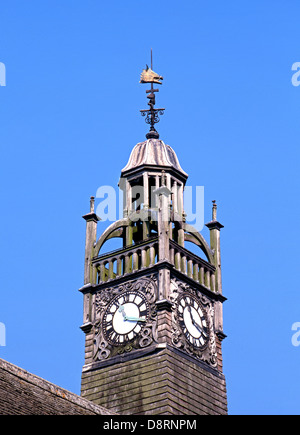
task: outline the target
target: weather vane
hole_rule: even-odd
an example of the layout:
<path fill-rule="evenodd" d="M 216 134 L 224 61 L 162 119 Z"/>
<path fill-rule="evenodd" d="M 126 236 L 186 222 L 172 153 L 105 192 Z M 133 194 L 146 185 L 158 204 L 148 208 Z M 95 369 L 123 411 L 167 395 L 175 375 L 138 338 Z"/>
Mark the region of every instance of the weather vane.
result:
<path fill-rule="evenodd" d="M 162 84 L 163 77 L 153 71 L 152 48 L 151 51 L 151 69 L 146 64 L 146 69 L 143 70 L 141 74 L 140 83 L 151 83 L 151 89 L 146 91 L 147 97 L 149 100 L 148 104 L 151 109 L 145 110 L 140 110 L 142 116 L 146 117 L 145 122 L 150 125 L 150 131 L 146 135 L 146 139 L 155 138 L 159 139 L 159 135 L 154 126 L 154 125 L 160 121 L 159 115 L 163 115 L 165 109 L 159 108 L 158 109 L 154 108 L 155 104 L 155 93 L 160 91 L 158 89 L 154 89 L 153 86 L 154 83 L 158 84 Z"/>

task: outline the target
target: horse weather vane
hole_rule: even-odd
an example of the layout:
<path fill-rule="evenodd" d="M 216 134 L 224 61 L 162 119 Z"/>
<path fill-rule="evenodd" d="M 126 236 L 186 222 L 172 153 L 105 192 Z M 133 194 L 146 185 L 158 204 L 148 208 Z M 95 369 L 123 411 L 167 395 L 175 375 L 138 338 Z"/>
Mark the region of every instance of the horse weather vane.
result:
<path fill-rule="evenodd" d="M 155 93 L 160 91 L 153 88 L 153 84 L 162 84 L 163 77 L 159 76 L 158 74 L 153 71 L 152 50 L 151 48 L 151 68 L 149 68 L 147 64 L 145 69 L 141 72 L 140 83 L 151 83 L 151 89 L 146 91 L 147 97 L 149 100 L 148 104 L 151 109 L 145 110 L 140 110 L 142 116 L 146 117 L 145 122 L 150 125 L 150 131 L 146 135 L 146 139 L 154 138 L 158 139 L 159 135 L 154 126 L 160 121 L 159 115 L 163 115 L 165 109 L 159 108 L 158 109 L 154 108 L 155 104 Z"/>

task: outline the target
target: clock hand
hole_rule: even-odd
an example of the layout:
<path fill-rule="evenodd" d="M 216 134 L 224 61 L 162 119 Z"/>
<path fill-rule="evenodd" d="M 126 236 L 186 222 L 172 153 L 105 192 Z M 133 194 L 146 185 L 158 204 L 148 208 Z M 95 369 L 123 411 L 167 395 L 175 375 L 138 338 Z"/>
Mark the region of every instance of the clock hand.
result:
<path fill-rule="evenodd" d="M 196 328 L 196 330 L 197 328 L 199 332 L 205 337 L 207 337 L 207 333 L 205 332 L 204 328 L 200 327 L 197 323 L 196 321 L 194 325 Z"/>
<path fill-rule="evenodd" d="M 124 306 L 120 305 L 118 310 L 121 314 L 122 312 L 122 315 L 125 321 L 126 319 L 127 321 L 127 317 L 125 311 Z"/>
<path fill-rule="evenodd" d="M 190 315 L 191 320 L 193 323 L 192 311 L 191 310 L 191 306 L 189 305 L 187 306 L 188 310 L 188 311 Z"/>
<path fill-rule="evenodd" d="M 146 322 L 146 319 L 144 318 L 128 317 L 125 312 L 124 306 L 120 305 L 118 310 L 121 314 L 122 312 L 123 319 L 126 321 L 145 322 Z"/>
<path fill-rule="evenodd" d="M 188 305 L 188 310 L 190 314 L 191 319 L 193 326 L 195 326 L 198 331 L 205 336 L 207 336 L 207 335 L 204 330 L 195 320 L 192 313 L 191 307 L 192 306 Z"/>
<path fill-rule="evenodd" d="M 194 326 L 196 326 L 196 324 L 192 314 L 191 306 L 189 304 L 188 306 L 188 310 L 190 315 L 191 321 Z"/>
<path fill-rule="evenodd" d="M 194 325 L 202 335 L 207 336 L 207 335 L 202 327 L 200 327 L 196 322 Z"/>
<path fill-rule="evenodd" d="M 141 318 L 131 317 L 127 317 L 127 315 L 125 320 L 129 321 L 140 322 L 146 322 L 146 318 Z"/>

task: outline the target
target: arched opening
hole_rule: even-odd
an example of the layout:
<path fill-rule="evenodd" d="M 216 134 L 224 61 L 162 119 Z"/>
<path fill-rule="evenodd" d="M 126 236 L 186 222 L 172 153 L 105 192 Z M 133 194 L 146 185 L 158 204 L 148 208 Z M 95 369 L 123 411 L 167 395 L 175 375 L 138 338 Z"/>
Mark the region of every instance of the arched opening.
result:
<path fill-rule="evenodd" d="M 209 260 L 207 256 L 200 246 L 191 241 L 185 241 L 185 248 L 197 256 L 206 261 L 209 262 Z"/>
<path fill-rule="evenodd" d="M 110 252 L 111 252 L 122 249 L 123 247 L 123 238 L 121 237 L 115 237 L 106 240 L 101 247 L 99 254 L 99 255 L 106 254 Z"/>

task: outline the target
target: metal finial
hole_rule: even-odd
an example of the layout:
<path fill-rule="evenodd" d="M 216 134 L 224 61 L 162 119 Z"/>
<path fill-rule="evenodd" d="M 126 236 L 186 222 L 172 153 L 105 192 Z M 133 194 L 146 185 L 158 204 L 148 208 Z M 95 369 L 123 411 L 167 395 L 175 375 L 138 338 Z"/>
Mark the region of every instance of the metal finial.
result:
<path fill-rule="evenodd" d="M 94 206 L 95 198 L 96 197 L 92 196 L 90 198 L 90 212 L 93 213 L 94 213 Z"/>
<path fill-rule="evenodd" d="M 156 103 L 155 98 L 155 93 L 160 91 L 153 88 L 153 83 L 162 84 L 163 77 L 159 75 L 153 71 L 153 64 L 152 47 L 151 50 L 151 69 L 146 64 L 146 69 L 143 70 L 140 79 L 140 83 L 151 83 L 151 89 L 146 91 L 147 97 L 149 100 L 148 104 L 151 109 L 145 110 L 140 110 L 142 116 L 146 117 L 145 122 L 150 125 L 150 130 L 148 134 L 147 132 L 146 139 L 155 138 L 159 138 L 159 135 L 154 126 L 154 125 L 160 121 L 159 115 L 163 115 L 165 109 L 159 108 L 161 109 L 155 109 L 154 107 Z"/>
<path fill-rule="evenodd" d="M 212 219 L 213 221 L 217 221 L 217 207 L 216 200 L 214 200 L 212 201 L 213 205 L 212 214 Z"/>

